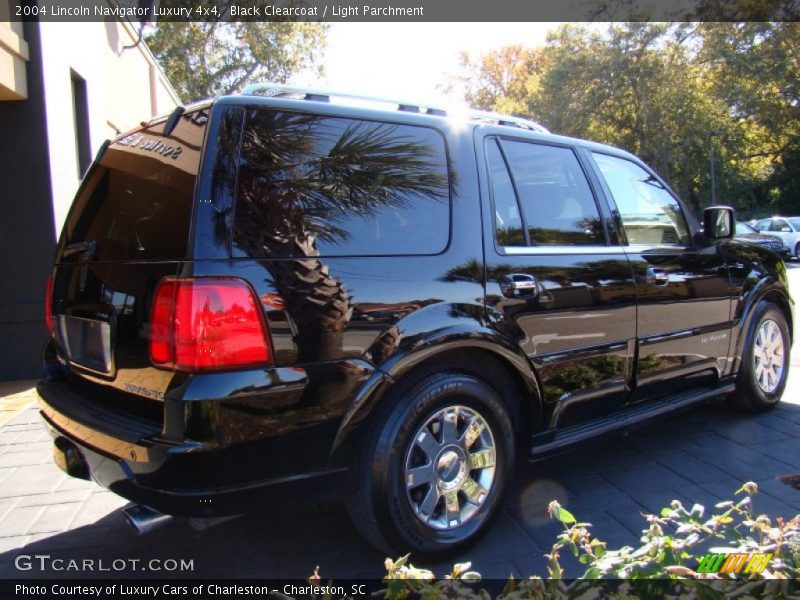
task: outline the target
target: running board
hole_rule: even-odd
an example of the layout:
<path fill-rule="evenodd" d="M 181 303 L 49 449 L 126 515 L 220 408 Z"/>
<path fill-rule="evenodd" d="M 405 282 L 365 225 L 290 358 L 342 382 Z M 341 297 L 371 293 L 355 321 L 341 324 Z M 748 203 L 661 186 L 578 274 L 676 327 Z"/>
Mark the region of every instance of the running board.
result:
<path fill-rule="evenodd" d="M 531 440 L 532 444 L 529 457 L 531 461 L 539 460 L 564 451 L 575 445 L 645 425 L 664 416 L 729 393 L 734 392 L 735 383 L 731 381 L 713 387 L 709 386 L 675 395 L 655 402 L 643 404 L 588 423 L 569 427 L 562 430 L 549 431 L 532 436 Z"/>

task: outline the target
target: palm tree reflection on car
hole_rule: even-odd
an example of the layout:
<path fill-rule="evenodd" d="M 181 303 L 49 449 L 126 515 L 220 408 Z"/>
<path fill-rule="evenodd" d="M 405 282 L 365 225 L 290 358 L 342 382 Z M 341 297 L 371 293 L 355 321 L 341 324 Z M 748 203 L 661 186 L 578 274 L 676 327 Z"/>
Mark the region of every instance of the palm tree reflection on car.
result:
<path fill-rule="evenodd" d="M 353 314 L 352 298 L 340 279 L 330 273 L 318 248 L 318 240 L 337 245 L 348 240 L 350 233 L 339 225 L 349 216 L 356 214 L 365 219 L 376 218 L 384 208 L 404 208 L 412 197 L 417 201 L 446 202 L 450 198 L 446 171 L 434 159 L 440 153 L 418 141 L 398 134 L 396 125 L 364 121 L 347 121 L 312 115 L 273 111 L 257 111 L 250 114 L 242 145 L 233 238 L 238 249 L 253 258 L 294 258 L 263 262 L 296 327 L 295 341 L 298 351 L 297 362 L 336 360 L 343 357 L 343 334 Z"/>

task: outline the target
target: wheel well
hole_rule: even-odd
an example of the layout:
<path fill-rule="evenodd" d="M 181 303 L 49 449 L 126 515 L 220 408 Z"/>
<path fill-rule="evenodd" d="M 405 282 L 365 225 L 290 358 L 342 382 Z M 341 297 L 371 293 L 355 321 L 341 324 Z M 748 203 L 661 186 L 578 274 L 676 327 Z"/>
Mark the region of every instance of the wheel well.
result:
<path fill-rule="evenodd" d="M 793 325 L 792 312 L 789 306 L 788 301 L 784 295 L 776 291 L 772 291 L 765 294 L 764 299 L 777 305 L 783 314 L 786 320 L 788 326 L 790 338 L 793 338 Z"/>
<path fill-rule="evenodd" d="M 507 406 L 516 434 L 531 435 L 533 427 L 539 427 L 541 423 L 541 410 L 523 378 L 514 367 L 502 358 L 487 350 L 472 348 L 446 350 L 432 356 L 403 374 L 396 384 L 419 379 L 429 374 L 448 370 L 468 373 L 480 378 L 495 389 Z"/>
<path fill-rule="evenodd" d="M 400 375 L 391 385 L 380 394 L 381 398 L 392 391 L 405 388 L 425 376 L 447 370 L 468 373 L 480 378 L 495 389 L 508 408 L 515 432 L 523 441 L 528 436 L 539 430 L 542 424 L 542 410 L 524 377 L 508 361 L 487 350 L 470 348 L 444 350 L 427 358 Z M 346 436 L 341 445 L 334 448 L 329 458 L 329 465 L 333 467 L 348 466 L 380 413 L 373 406 L 364 420 L 359 419 L 354 427 Z"/>

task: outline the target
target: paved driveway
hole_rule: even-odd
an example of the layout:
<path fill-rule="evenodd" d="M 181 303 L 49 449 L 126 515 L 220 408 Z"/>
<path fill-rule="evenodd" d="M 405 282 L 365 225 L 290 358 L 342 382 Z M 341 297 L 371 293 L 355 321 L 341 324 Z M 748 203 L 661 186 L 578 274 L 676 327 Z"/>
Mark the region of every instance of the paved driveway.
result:
<path fill-rule="evenodd" d="M 756 510 L 778 517 L 800 513 L 800 493 L 776 480 L 777 476 L 800 472 L 800 359 L 796 350 L 784 401 L 776 411 L 756 416 L 731 412 L 715 405 L 702 407 L 625 436 L 592 444 L 567 455 L 532 465 L 520 465 L 500 518 L 485 538 L 467 554 L 474 567 L 488 577 L 545 575 L 544 557 L 559 527 L 548 519 L 544 508 L 550 499 L 558 499 L 580 519 L 593 523 L 596 535 L 614 545 L 635 544 L 645 523 L 640 512 L 656 512 L 673 498 L 709 505 L 729 497 L 744 480 L 756 480 L 761 490 L 755 501 Z M 306 577 L 319 564 L 323 578 L 381 576 L 384 557 L 359 538 L 339 504 L 317 506 L 310 497 L 300 506 L 278 510 L 265 508 L 264 514 L 237 519 L 197 533 L 182 521 L 140 538 L 128 529 L 119 510 L 125 502 L 91 483 L 67 478 L 51 463 L 49 439 L 39 421 L 28 385 L 17 383 L 0 391 L 0 464 L 0 577 L 42 577 L 41 572 L 17 572 L 12 561 L 19 554 L 48 554 L 55 558 L 194 559 L 195 575 L 221 577 Z M 800 299 L 800 264 L 789 264 L 794 297 Z M 447 565 L 433 565 L 436 574 L 444 575 Z"/>

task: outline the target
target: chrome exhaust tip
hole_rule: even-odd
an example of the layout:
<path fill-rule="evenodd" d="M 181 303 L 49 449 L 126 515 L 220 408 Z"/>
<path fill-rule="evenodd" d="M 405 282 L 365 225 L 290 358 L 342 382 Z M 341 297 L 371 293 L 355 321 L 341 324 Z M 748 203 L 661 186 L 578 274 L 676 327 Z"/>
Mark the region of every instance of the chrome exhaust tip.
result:
<path fill-rule="evenodd" d="M 133 505 L 123 509 L 122 512 L 127 522 L 138 535 L 145 535 L 159 529 L 173 520 L 174 516 L 164 514 L 144 505 Z"/>

